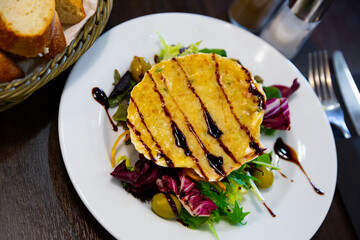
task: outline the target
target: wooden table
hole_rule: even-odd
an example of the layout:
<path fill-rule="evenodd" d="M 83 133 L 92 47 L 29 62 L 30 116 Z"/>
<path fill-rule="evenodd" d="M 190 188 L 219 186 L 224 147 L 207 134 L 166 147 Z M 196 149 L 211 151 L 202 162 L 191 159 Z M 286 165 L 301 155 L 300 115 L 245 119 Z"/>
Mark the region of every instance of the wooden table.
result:
<path fill-rule="evenodd" d="M 101 226 L 89 212 L 80 199 L 68 177 L 63 161 L 59 145 L 58 134 L 58 112 L 59 102 L 63 87 L 71 69 L 68 69 L 25 101 L 9 110 L 0 113 L 0 239 L 112 239 L 111 235 Z M 336 49 L 342 50 L 353 74 L 360 72 L 360 2 L 356 0 L 337 0 L 333 5 L 300 53 L 292 62 L 307 76 L 307 52 L 314 50 L 327 49 L 331 52 Z M 111 16 L 106 28 L 107 30 L 129 19 L 148 14 L 162 12 L 191 12 L 210 16 L 228 21 L 227 10 L 232 0 L 185 0 L 181 1 L 151 0 L 115 0 Z M 354 232 L 340 196 L 336 191 L 329 213 L 313 239 L 357 239 Z"/>

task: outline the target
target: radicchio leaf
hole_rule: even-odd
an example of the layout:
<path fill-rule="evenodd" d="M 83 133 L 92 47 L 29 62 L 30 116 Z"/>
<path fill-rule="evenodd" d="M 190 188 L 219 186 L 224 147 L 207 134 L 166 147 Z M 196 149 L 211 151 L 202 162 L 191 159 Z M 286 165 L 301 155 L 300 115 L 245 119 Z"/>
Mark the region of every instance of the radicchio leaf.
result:
<path fill-rule="evenodd" d="M 210 216 L 211 212 L 217 208 L 216 204 L 208 198 L 202 195 L 199 189 L 195 188 L 195 183 L 187 176 L 182 173 L 180 170 L 177 176 L 171 177 L 167 175 L 162 176 L 162 178 L 157 180 L 157 185 L 159 190 L 163 192 L 174 192 L 177 196 L 179 200 L 186 210 L 193 216 L 200 216 L 204 217 L 206 216 Z M 179 177 L 176 180 L 175 177 Z"/>
<path fill-rule="evenodd" d="M 290 88 L 286 86 L 282 85 L 271 85 L 274 87 L 278 88 L 280 90 L 281 94 L 282 97 L 287 98 L 295 92 L 300 86 L 300 85 L 297 80 L 297 78 L 296 77 L 293 81 L 293 82 Z"/>
<path fill-rule="evenodd" d="M 263 120 L 262 125 L 267 128 L 271 129 L 284 130 L 290 130 L 290 112 L 287 98 L 273 98 L 266 101 L 266 111 Z"/>
<path fill-rule="evenodd" d="M 177 194 L 178 192 L 178 188 L 177 183 L 175 179 L 176 178 L 171 177 L 168 175 L 164 175 L 160 180 L 159 178 L 156 182 L 158 189 L 162 192 L 168 193 L 169 192 L 173 192 Z"/>
<path fill-rule="evenodd" d="M 152 191 L 150 190 L 156 189 L 156 181 L 162 172 L 162 168 L 154 163 L 148 160 L 143 157 L 141 157 L 139 161 L 137 161 L 134 167 L 133 171 L 129 170 L 126 166 L 125 161 L 122 161 L 114 170 L 111 175 L 125 184 L 125 189 L 136 197 L 142 200 L 147 200 L 149 196 L 145 192 Z"/>

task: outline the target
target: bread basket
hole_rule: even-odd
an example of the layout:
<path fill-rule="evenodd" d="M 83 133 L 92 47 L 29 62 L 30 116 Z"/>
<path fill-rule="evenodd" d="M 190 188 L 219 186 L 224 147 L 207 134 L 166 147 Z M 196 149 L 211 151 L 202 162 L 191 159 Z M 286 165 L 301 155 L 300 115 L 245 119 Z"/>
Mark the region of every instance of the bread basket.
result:
<path fill-rule="evenodd" d="M 12 107 L 28 98 L 33 93 L 65 70 L 75 62 L 85 51 L 89 49 L 102 32 L 108 20 L 113 4 L 113 0 L 98 0 L 98 5 L 94 14 L 86 23 L 75 39 L 67 46 L 65 50 L 50 61 L 43 67 L 35 71 L 21 79 L 14 80 L 7 83 L 0 83 L 0 111 L 3 111 Z"/>

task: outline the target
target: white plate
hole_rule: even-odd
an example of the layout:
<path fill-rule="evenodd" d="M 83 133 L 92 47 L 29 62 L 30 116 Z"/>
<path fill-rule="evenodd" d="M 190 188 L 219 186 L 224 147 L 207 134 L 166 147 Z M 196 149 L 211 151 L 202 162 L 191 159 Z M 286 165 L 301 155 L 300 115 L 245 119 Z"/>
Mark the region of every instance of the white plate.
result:
<path fill-rule="evenodd" d="M 337 169 L 336 152 L 332 133 L 318 100 L 307 82 L 295 66 L 273 48 L 257 37 L 226 22 L 204 16 L 180 13 L 167 13 L 146 16 L 131 20 L 112 29 L 100 37 L 75 65 L 64 88 L 59 111 L 59 135 L 61 148 L 67 171 L 76 190 L 87 207 L 99 222 L 114 236 L 121 239 L 214 239 L 209 230 L 190 230 L 175 221 L 164 220 L 153 213 L 149 205 L 134 198 L 122 188 L 120 182 L 111 177 L 110 154 L 113 143 L 119 133 L 113 132 L 103 109 L 93 98 L 91 93 L 92 87 L 100 87 L 109 94 L 112 88 L 113 74 L 115 67 L 122 74 L 127 70 L 134 55 L 143 56 L 153 60 L 154 54 L 159 52 L 160 44 L 157 34 L 159 30 L 168 43 L 181 43 L 185 45 L 202 40 L 202 47 L 227 49 L 228 57 L 236 58 L 255 75 L 260 75 L 265 81 L 264 85 L 281 84 L 290 86 L 294 78 L 298 78 L 301 87 L 290 99 L 292 130 L 282 134 L 284 141 L 295 149 L 303 166 L 314 183 L 325 192 L 324 196 L 317 195 L 299 168 L 294 164 L 280 160 L 283 173 L 287 175 L 287 180 L 276 173 L 274 186 L 263 192 L 267 204 L 277 215 L 274 219 L 260 203 L 250 193 L 243 202 L 244 210 L 252 212 L 246 218 L 247 224 L 243 226 L 233 226 L 224 221 L 215 225 L 218 235 L 222 239 L 310 239 L 317 230 L 326 216 L 331 203 L 335 188 Z M 131 147 L 121 147 L 120 152 L 136 158 L 136 154 Z M 262 138 L 263 142 L 269 149 L 273 148 L 275 138 Z"/>

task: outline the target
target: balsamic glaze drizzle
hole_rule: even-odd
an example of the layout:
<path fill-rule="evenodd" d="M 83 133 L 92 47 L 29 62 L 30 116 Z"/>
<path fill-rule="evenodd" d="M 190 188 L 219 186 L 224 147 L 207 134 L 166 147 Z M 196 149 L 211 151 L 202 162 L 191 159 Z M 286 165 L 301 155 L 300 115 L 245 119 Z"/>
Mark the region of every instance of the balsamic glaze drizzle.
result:
<path fill-rule="evenodd" d="M 183 73 L 187 81 L 187 85 L 190 90 L 191 90 L 198 100 L 201 105 L 204 115 L 204 117 L 207 123 L 208 127 L 208 133 L 212 136 L 217 139 L 220 139 L 220 137 L 223 133 L 222 132 L 217 126 L 215 122 L 211 117 L 205 105 L 199 96 L 196 92 L 189 79 L 186 73 L 183 69 L 179 62 L 178 63 L 177 59 L 173 58 L 172 60 L 176 62 L 178 66 Z M 218 174 L 222 176 L 226 176 L 226 174 L 223 169 L 223 158 L 220 156 L 216 156 L 210 153 L 195 131 L 191 124 L 188 121 L 187 124 L 189 129 L 193 134 L 196 138 L 205 153 L 205 155 L 208 160 L 210 165 Z"/>
<path fill-rule="evenodd" d="M 214 54 L 212 54 L 212 59 L 215 63 L 216 68 L 215 69 L 216 79 L 219 86 L 230 108 L 232 114 L 242 130 L 245 131 L 248 136 L 250 140 L 250 142 L 249 146 L 255 150 L 258 155 L 262 154 L 265 150 L 266 149 L 262 149 L 258 143 L 254 140 L 254 138 L 247 127 L 242 123 L 241 123 L 239 118 L 238 117 L 235 113 L 232 104 L 227 95 L 220 80 L 219 67 L 219 65 L 217 61 L 216 60 L 216 55 Z M 242 66 L 242 68 L 247 74 L 249 79 L 251 79 L 250 73 L 249 73 L 247 69 Z M 263 98 L 264 96 L 260 93 Z"/>
<path fill-rule="evenodd" d="M 266 110 L 265 96 L 256 88 L 256 86 L 253 81 L 250 73 L 243 65 L 242 68 L 244 70 L 248 77 L 247 82 L 251 84 L 250 85 L 248 89 L 251 94 L 257 96 L 258 98 L 258 105 L 260 110 Z"/>
<path fill-rule="evenodd" d="M 207 159 L 208 159 L 210 165 L 219 175 L 224 176 L 226 175 L 222 167 L 223 162 L 223 158 L 220 156 L 221 157 L 217 157 L 213 155 L 209 152 L 204 144 L 199 137 L 191 124 L 187 121 L 186 123 L 189 129 L 195 137 L 203 150 Z"/>
<path fill-rule="evenodd" d="M 226 176 L 226 174 L 223 169 L 222 164 L 223 166 L 223 158 L 220 156 L 216 156 L 212 154 L 206 149 L 206 158 L 207 158 L 209 162 L 211 167 L 215 169 L 221 176 Z"/>
<path fill-rule="evenodd" d="M 177 216 L 178 218 L 178 213 L 175 202 L 174 201 L 169 193 L 164 193 L 166 197 L 167 201 L 169 204 L 176 218 Z"/>
<path fill-rule="evenodd" d="M 130 97 L 130 99 L 133 103 L 140 117 L 141 121 L 145 127 L 147 131 L 151 137 L 155 144 L 158 149 L 158 156 L 164 157 L 166 164 L 167 162 L 168 167 L 174 167 L 174 165 L 172 161 L 163 151 L 159 143 L 157 142 L 152 134 L 149 129 L 142 114 L 139 109 L 138 106 L 132 97 Z"/>
<path fill-rule="evenodd" d="M 192 154 L 192 153 L 189 148 L 187 144 L 187 143 L 186 139 L 184 135 L 175 122 L 172 121 L 173 134 L 175 138 L 175 142 L 177 146 L 183 148 L 186 156 L 188 156 Z"/>
<path fill-rule="evenodd" d="M 208 133 L 212 136 L 217 139 L 220 138 L 223 133 L 217 126 L 213 119 L 211 117 L 206 107 L 203 108 L 204 117 L 208 127 Z"/>
<path fill-rule="evenodd" d="M 248 89 L 249 91 L 252 95 L 256 95 L 258 98 L 258 105 L 260 110 L 266 110 L 265 98 L 263 94 L 257 89 L 254 83 L 251 80 L 249 81 L 250 85 Z"/>
<path fill-rule="evenodd" d="M 195 93 L 202 107 L 204 115 L 204 117 L 208 127 L 208 133 L 212 136 L 217 139 L 218 142 L 223 149 L 224 151 L 233 161 L 238 163 L 237 159 L 224 143 L 222 142 L 221 138 L 222 132 L 217 126 L 215 122 L 211 117 L 207 109 L 203 103 L 201 99 L 196 93 L 194 87 L 193 89 L 193 93 Z M 189 87 L 191 84 L 186 74 L 179 63 L 178 63 L 175 58 L 175 61 L 187 79 L 187 83 Z M 166 80 L 162 75 L 162 79 L 166 87 Z M 177 105 L 180 110 L 184 116 L 186 118 L 185 114 L 183 112 L 178 105 Z M 177 104 L 175 100 L 173 98 L 173 101 Z M 213 166 L 215 165 L 217 164 L 213 164 Z"/>
<path fill-rule="evenodd" d="M 205 121 L 206 121 L 208 128 L 208 133 L 212 136 L 217 139 L 220 138 L 223 133 L 218 127 L 214 120 L 213 120 L 204 103 L 197 93 L 191 82 L 188 77 L 186 73 L 180 64 L 177 60 L 178 59 L 173 58 L 172 60 L 176 62 L 180 69 L 183 73 L 186 79 L 188 88 L 189 88 L 196 97 L 198 100 L 200 104 L 203 111 Z"/>
<path fill-rule="evenodd" d="M 199 163 L 199 160 L 194 156 L 193 155 L 189 148 L 187 144 L 186 138 L 185 136 L 174 121 L 172 119 L 171 115 L 166 106 L 162 95 L 157 88 L 157 85 L 153 78 L 151 73 L 149 71 L 147 72 L 154 85 L 154 91 L 157 92 L 162 103 L 162 107 L 166 116 L 170 119 L 173 130 L 173 132 L 175 139 L 175 144 L 179 147 L 183 148 L 186 155 L 191 157 L 197 166 L 203 177 L 207 180 L 208 180 L 208 178 L 205 173 L 201 167 Z M 189 124 L 186 117 L 183 112 L 181 113 L 185 116 L 186 124 Z M 166 81 L 165 80 L 161 74 L 161 77 L 162 81 Z"/>
<path fill-rule="evenodd" d="M 141 134 L 130 121 L 128 118 L 126 121 L 128 126 L 132 129 L 135 134 L 138 137 L 140 142 L 141 142 L 148 153 L 150 157 L 153 162 L 156 162 L 156 160 L 153 156 L 150 149 L 144 142 L 141 138 Z"/>
<path fill-rule="evenodd" d="M 191 153 L 191 152 L 188 146 L 185 136 L 174 121 L 173 120 L 171 115 L 167 107 L 166 106 L 164 99 L 162 95 L 157 88 L 157 85 L 153 78 L 151 73 L 149 71 L 148 74 L 150 78 L 154 84 L 154 91 L 158 94 L 162 104 L 162 107 L 164 111 L 166 116 L 170 119 L 172 128 L 173 130 L 173 134 L 175 138 L 175 144 L 179 147 L 183 149 L 185 153 L 185 155 L 189 156 Z"/>
<path fill-rule="evenodd" d="M 271 215 L 272 217 L 276 217 L 276 216 L 272 210 L 267 206 L 265 202 L 263 202 L 263 204 Z"/>
<path fill-rule="evenodd" d="M 108 110 L 110 106 L 109 105 L 108 98 L 105 92 L 101 89 L 97 87 L 96 87 L 92 89 L 92 93 L 93 97 L 97 102 L 103 106 L 105 110 L 109 120 L 112 126 L 112 128 L 115 132 L 118 131 L 118 127 L 117 126 L 113 121 L 109 114 Z"/>
<path fill-rule="evenodd" d="M 275 153 L 281 158 L 285 160 L 289 161 L 295 164 L 299 167 L 306 177 L 313 188 L 317 194 L 322 195 L 324 195 L 324 192 L 313 184 L 313 183 L 305 171 L 298 159 L 298 157 L 296 151 L 291 147 L 283 142 L 282 138 L 278 138 L 275 143 L 274 148 Z"/>

